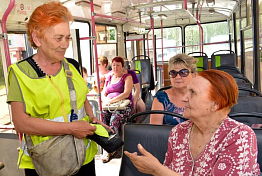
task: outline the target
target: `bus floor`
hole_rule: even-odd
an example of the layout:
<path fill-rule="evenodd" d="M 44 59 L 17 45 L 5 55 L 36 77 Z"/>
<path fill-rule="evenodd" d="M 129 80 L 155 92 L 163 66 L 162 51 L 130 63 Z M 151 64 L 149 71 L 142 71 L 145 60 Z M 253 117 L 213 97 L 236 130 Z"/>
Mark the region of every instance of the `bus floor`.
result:
<path fill-rule="evenodd" d="M 111 157 L 110 156 L 110 161 L 106 163 L 103 163 L 101 159 L 102 155 L 98 154 L 95 156 L 95 160 L 96 176 L 118 176 L 119 174 L 120 167 L 121 163 L 121 156 L 122 150 L 117 150 L 115 154 Z"/>

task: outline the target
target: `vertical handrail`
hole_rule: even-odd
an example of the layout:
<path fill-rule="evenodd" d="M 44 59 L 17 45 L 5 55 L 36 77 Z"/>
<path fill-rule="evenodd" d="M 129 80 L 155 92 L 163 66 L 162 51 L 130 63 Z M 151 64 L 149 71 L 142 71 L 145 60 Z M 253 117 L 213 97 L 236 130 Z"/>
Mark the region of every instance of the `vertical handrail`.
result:
<path fill-rule="evenodd" d="M 163 45 L 163 19 L 161 19 L 161 42 L 162 56 L 162 87 L 164 87 L 164 80 L 165 82 L 164 75 L 164 60 Z"/>
<path fill-rule="evenodd" d="M 1 26 L 3 35 L 4 51 L 5 49 L 6 64 L 7 68 L 11 65 L 11 61 L 9 47 L 8 38 L 7 34 L 6 23 L 7 19 L 13 8 L 15 3 L 15 0 L 10 0 L 10 2 L 2 18 Z M 20 144 L 22 140 L 22 134 L 20 133 L 18 133 Z M 14 129 L 14 127 L 12 126 L 8 126 L 5 128 Z"/>
<path fill-rule="evenodd" d="M 150 28 L 148 32 L 147 33 L 147 43 L 148 55 L 149 59 L 150 57 L 149 44 L 149 32 L 151 31 L 152 27 L 152 19 L 153 21 L 152 16 L 150 16 Z"/>
<path fill-rule="evenodd" d="M 6 62 L 7 67 L 9 67 L 11 64 L 10 54 L 9 50 L 9 46 L 7 37 L 6 22 L 8 17 L 14 6 L 15 2 L 15 0 L 10 0 L 10 1 L 9 5 L 4 14 L 2 18 L 2 21 L 1 26 L 3 34 L 4 48 L 5 52 Z"/>
<path fill-rule="evenodd" d="M 184 7 L 185 9 L 188 13 L 196 22 L 199 27 L 200 32 L 201 34 L 200 35 L 202 34 L 201 38 L 200 36 L 199 38 L 200 51 L 203 52 L 203 29 L 199 20 L 200 17 L 199 16 L 198 11 L 196 15 L 197 16 L 197 20 L 189 10 L 188 12 L 187 5 L 187 0 L 184 0 Z"/>
<path fill-rule="evenodd" d="M 99 74 L 98 59 L 97 46 L 96 33 L 95 24 L 95 20 L 94 16 L 95 16 L 93 0 L 90 0 L 91 16 L 92 27 L 93 37 L 94 35 L 93 43 L 94 47 L 95 59 L 96 72 L 98 88 L 98 92 L 99 96 L 98 95 L 99 101 L 99 108 L 100 112 L 102 112 L 102 102 L 101 97 L 100 80 Z M 100 118 L 102 122 L 103 120 L 103 118 L 102 113 L 100 113 Z"/>
<path fill-rule="evenodd" d="M 153 18 L 152 23 L 153 29 L 152 27 L 153 31 L 152 29 L 153 33 L 153 57 L 154 63 L 153 61 L 154 71 L 154 86 L 157 80 L 157 72 L 156 65 L 157 67 L 156 60 L 156 38 L 154 32 L 154 20 Z M 155 93 L 157 91 L 157 87 L 155 85 Z"/>

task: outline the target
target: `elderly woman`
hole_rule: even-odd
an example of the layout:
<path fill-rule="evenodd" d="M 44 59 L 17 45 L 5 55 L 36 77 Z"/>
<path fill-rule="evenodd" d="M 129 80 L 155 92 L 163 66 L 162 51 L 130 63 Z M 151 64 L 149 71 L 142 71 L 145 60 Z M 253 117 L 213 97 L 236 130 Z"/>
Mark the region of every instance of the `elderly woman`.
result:
<path fill-rule="evenodd" d="M 155 94 L 152 106 L 152 110 L 161 110 L 168 111 L 184 115 L 183 114 L 185 106 L 181 99 L 185 94 L 187 90 L 187 86 L 191 80 L 195 75 L 197 71 L 197 59 L 189 56 L 185 54 L 178 54 L 175 56 L 170 58 L 168 65 L 168 69 L 172 88 L 163 91 L 159 91 Z M 157 114 L 152 114 L 150 118 L 150 124 L 163 124 L 176 125 L 184 120 L 174 117 L 169 115 Z"/>
<path fill-rule="evenodd" d="M 84 140 L 86 147 L 86 156 L 83 165 L 76 175 L 78 176 L 89 175 L 95 176 L 94 157 L 97 152 L 97 147 L 96 143 L 86 138 L 86 136 L 94 134 L 96 128 L 88 123 L 95 122 L 101 123 L 93 114 L 92 109 L 86 97 L 88 90 L 84 80 L 79 72 L 79 63 L 72 59 L 65 59 L 64 56 L 69 44 L 71 38 L 70 33 L 69 24 L 73 19 L 68 9 L 57 2 L 51 2 L 40 6 L 35 9 L 26 25 L 29 42 L 33 48 L 38 50 L 36 54 L 28 58 L 10 66 L 8 79 L 9 87 L 7 102 L 11 104 L 12 114 L 12 119 L 17 132 L 26 134 L 31 136 L 33 144 L 36 145 L 54 137 L 69 134 Z M 30 155 L 27 150 L 27 144 L 23 138 L 21 149 L 19 153 L 19 169 L 25 169 L 25 176 L 37 176 L 37 174 Z M 76 95 L 75 100 L 69 95 L 68 77 L 65 75 L 71 73 L 71 79 Z M 75 107 L 72 107 L 71 100 L 74 101 Z M 64 66 L 69 66 L 69 71 L 66 67 Z"/>
<path fill-rule="evenodd" d="M 119 133 L 119 128 L 123 120 L 131 115 L 131 112 L 133 107 L 132 90 L 133 86 L 133 82 L 132 78 L 130 74 L 126 74 L 123 72 L 124 64 L 124 58 L 118 56 L 112 59 L 112 68 L 113 74 L 110 74 L 107 78 L 105 82 L 105 86 L 102 92 L 103 104 L 113 103 L 117 102 L 121 100 L 128 99 L 132 102 L 128 105 L 127 106 L 125 110 L 116 110 L 112 112 L 107 110 L 103 111 L 103 122 L 113 129 L 116 134 Z M 103 154 L 104 152 L 102 159 L 103 162 L 108 162 L 109 160 L 109 154 L 104 151 Z"/>
<path fill-rule="evenodd" d="M 168 142 L 168 148 L 165 156 L 165 160 L 162 166 L 157 159 L 148 152 L 139 144 L 138 148 L 143 156 L 138 156 L 136 152 L 134 153 L 125 152 L 139 171 L 156 176 L 165 175 L 165 176 L 186 175 L 259 175 L 259 166 L 257 162 L 257 142 L 255 133 L 250 127 L 234 120 L 230 119 L 227 115 L 233 105 L 237 103 L 238 89 L 236 82 L 230 75 L 224 72 L 216 70 L 201 71 L 188 85 L 188 90 L 182 99 L 185 105 L 184 116 L 189 118 L 189 120 L 175 126 L 171 131 Z"/>

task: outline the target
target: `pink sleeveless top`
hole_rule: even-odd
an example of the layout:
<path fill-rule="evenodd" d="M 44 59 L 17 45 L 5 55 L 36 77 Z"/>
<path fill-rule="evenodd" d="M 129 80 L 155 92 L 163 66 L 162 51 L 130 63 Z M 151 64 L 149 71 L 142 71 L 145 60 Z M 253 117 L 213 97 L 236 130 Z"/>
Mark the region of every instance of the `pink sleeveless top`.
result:
<path fill-rule="evenodd" d="M 115 97 L 119 95 L 124 92 L 125 82 L 125 80 L 127 76 L 132 76 L 129 74 L 124 74 L 118 83 L 112 84 L 111 85 L 111 81 L 113 74 L 109 76 L 108 76 L 105 82 L 105 86 L 106 90 L 105 90 L 107 95 L 110 99 Z M 132 109 L 133 107 L 133 103 L 132 94 L 131 92 L 128 98 L 132 103 L 131 104 Z"/>

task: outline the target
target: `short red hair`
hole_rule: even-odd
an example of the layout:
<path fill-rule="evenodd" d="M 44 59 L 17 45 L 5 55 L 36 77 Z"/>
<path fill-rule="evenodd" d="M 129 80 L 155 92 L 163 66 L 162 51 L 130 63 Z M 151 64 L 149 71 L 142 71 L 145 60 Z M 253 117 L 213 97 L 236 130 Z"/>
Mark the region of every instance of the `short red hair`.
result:
<path fill-rule="evenodd" d="M 112 59 L 112 63 L 115 62 L 121 62 L 121 63 L 124 68 L 124 59 L 122 57 L 118 56 L 117 56 Z"/>
<path fill-rule="evenodd" d="M 37 47 L 34 42 L 32 38 L 32 34 L 34 31 L 39 38 L 43 38 L 43 37 L 45 30 L 52 26 L 56 25 L 60 23 L 73 21 L 73 18 L 71 14 L 68 9 L 59 2 L 53 2 L 55 1 L 48 3 L 40 6 L 35 9 L 26 25 L 27 29 L 28 40 L 33 48 L 37 50 Z"/>
<path fill-rule="evenodd" d="M 200 76 L 208 80 L 211 84 L 211 86 L 209 92 L 209 97 L 211 101 L 214 101 L 218 103 L 218 110 L 225 108 L 230 108 L 234 105 L 237 104 L 238 94 L 238 87 L 236 82 L 234 78 L 229 74 L 225 72 L 218 70 L 209 69 L 209 70 L 202 71 L 198 73 L 198 76 Z"/>

